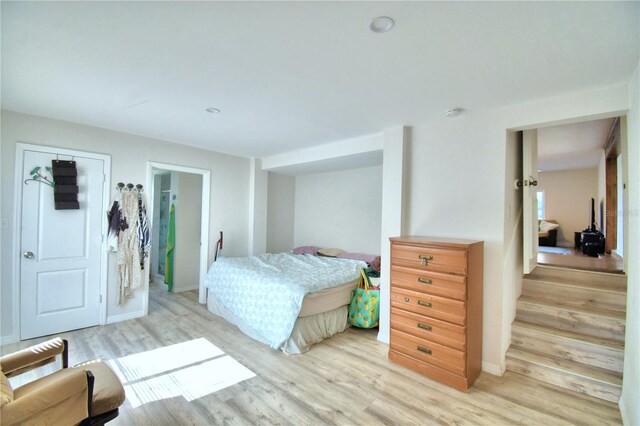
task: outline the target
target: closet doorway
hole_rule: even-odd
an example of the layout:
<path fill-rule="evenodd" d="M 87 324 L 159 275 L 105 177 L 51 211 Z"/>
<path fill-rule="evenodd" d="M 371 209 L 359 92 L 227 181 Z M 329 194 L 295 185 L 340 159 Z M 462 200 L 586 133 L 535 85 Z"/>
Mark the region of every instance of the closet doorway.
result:
<path fill-rule="evenodd" d="M 206 302 L 203 284 L 208 265 L 208 246 L 210 207 L 210 171 L 201 169 L 151 162 L 148 165 L 148 217 L 151 222 L 152 244 L 150 256 L 150 282 L 172 292 L 198 290 L 200 303 Z M 148 311 L 148 291 L 145 296 L 145 311 Z M 170 256 L 166 255 L 169 247 Z"/>

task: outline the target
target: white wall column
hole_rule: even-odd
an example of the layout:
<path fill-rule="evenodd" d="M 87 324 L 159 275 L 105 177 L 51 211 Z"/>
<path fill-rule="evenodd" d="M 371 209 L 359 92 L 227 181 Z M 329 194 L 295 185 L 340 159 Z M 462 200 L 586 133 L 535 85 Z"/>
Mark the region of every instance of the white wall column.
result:
<path fill-rule="evenodd" d="M 405 153 L 408 137 L 408 129 L 402 125 L 384 131 L 383 138 L 382 207 L 381 234 L 381 280 L 380 303 L 380 318 L 378 340 L 388 343 L 390 330 L 390 246 L 389 237 L 400 236 L 403 232 L 403 221 L 405 214 L 404 177 Z"/>
<path fill-rule="evenodd" d="M 267 218 L 268 184 L 268 172 L 262 169 L 262 160 L 253 158 L 250 161 L 249 198 L 249 231 L 248 235 L 249 239 L 248 245 L 249 251 L 249 255 L 265 254 L 267 247 Z"/>

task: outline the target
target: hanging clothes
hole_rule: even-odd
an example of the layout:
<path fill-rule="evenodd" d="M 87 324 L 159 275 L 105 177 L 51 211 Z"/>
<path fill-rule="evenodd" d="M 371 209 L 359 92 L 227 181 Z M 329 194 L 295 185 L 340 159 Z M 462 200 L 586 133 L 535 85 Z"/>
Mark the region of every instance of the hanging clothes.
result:
<path fill-rule="evenodd" d="M 141 192 L 141 187 L 137 190 L 122 190 L 119 184 L 117 195 L 111 208 L 107 213 L 108 225 L 108 232 L 107 241 L 108 251 L 117 253 L 117 265 L 120 288 L 118 294 L 117 305 L 123 303 L 131 294 L 132 290 L 142 286 L 144 278 L 143 272 L 145 260 L 149 254 L 151 243 L 150 232 L 147 221 L 146 209 Z"/>
<path fill-rule="evenodd" d="M 132 290 L 141 286 L 142 282 L 142 271 L 140 261 L 140 248 L 138 237 L 137 226 L 130 226 L 119 233 L 117 259 L 117 263 L 120 281 L 120 289 L 118 299 L 118 305 L 130 296 Z M 122 214 L 127 223 L 134 224 L 138 221 L 139 213 L 138 196 L 132 192 L 123 192 L 121 203 Z"/>
<path fill-rule="evenodd" d="M 118 192 L 111 208 L 107 213 L 108 224 L 107 243 L 107 251 L 112 252 L 117 252 L 118 248 L 118 237 L 120 232 L 128 228 L 127 222 L 122 214 L 121 203 L 121 193 Z"/>
<path fill-rule="evenodd" d="M 139 245 L 140 257 L 140 266 L 141 270 L 144 270 L 144 266 L 145 260 L 149 255 L 151 244 L 150 232 L 148 226 L 146 212 L 146 207 L 143 202 L 142 195 L 139 191 L 138 196 L 138 209 L 137 232 L 137 236 Z"/>
<path fill-rule="evenodd" d="M 173 263 L 175 244 L 175 204 L 172 203 L 170 208 L 167 235 L 166 253 L 164 282 L 168 285 L 168 291 L 171 292 L 173 287 Z"/>

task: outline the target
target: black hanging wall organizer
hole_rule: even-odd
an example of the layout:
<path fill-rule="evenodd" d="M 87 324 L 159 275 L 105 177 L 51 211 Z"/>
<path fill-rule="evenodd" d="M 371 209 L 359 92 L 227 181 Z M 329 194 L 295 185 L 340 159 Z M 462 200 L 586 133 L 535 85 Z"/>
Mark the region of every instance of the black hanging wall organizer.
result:
<path fill-rule="evenodd" d="M 78 198 L 77 173 L 76 162 L 67 160 L 52 160 L 52 174 L 55 182 L 54 191 L 54 201 L 56 210 L 80 209 Z"/>

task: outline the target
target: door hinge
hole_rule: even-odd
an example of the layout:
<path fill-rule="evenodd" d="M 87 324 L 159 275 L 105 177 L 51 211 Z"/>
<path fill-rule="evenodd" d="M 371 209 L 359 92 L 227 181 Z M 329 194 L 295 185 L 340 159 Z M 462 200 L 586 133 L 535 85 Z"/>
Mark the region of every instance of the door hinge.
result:
<path fill-rule="evenodd" d="M 102 300 L 103 298 L 101 294 L 99 297 L 99 303 L 102 303 Z"/>
<path fill-rule="evenodd" d="M 514 183 L 515 189 L 519 189 L 523 187 L 536 186 L 538 185 L 538 181 L 534 178 L 532 177 L 531 176 L 529 180 L 525 179 L 515 179 Z"/>

